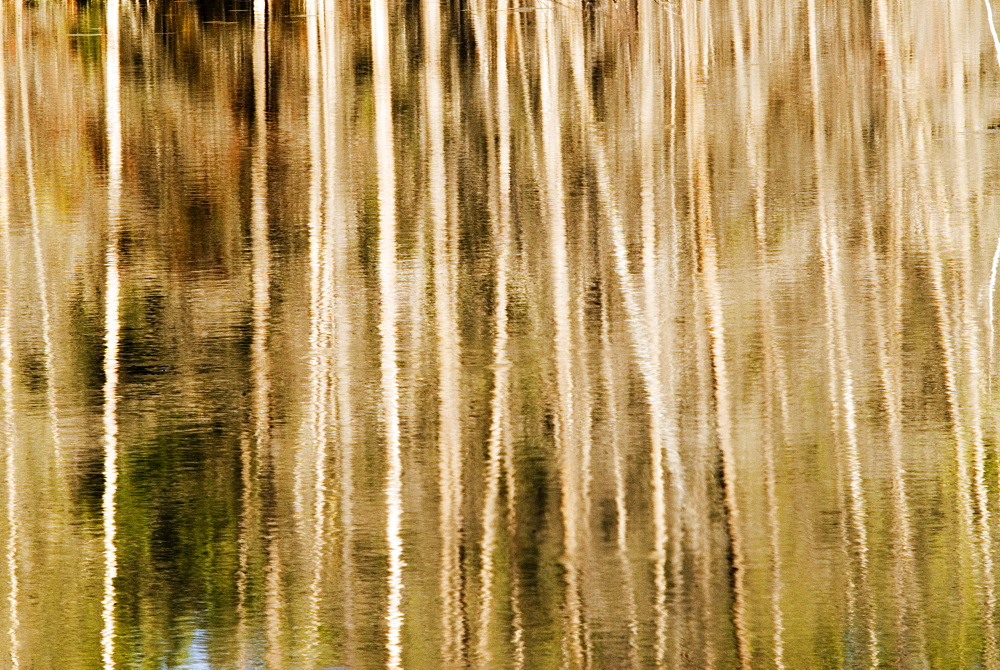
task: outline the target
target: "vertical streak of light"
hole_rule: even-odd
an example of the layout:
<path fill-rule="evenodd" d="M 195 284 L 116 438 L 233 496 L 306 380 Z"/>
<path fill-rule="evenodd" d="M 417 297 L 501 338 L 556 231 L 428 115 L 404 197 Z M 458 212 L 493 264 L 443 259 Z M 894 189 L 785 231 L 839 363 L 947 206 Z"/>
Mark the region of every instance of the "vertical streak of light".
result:
<path fill-rule="evenodd" d="M 449 184 L 445 167 L 444 108 L 444 93 L 442 79 L 440 2 L 428 1 L 422 3 L 423 16 L 427 127 L 429 153 L 427 161 L 430 216 L 433 233 L 433 286 L 436 324 L 438 332 L 438 376 L 439 402 L 438 427 L 441 564 L 440 589 L 442 608 L 442 662 L 450 668 L 462 664 L 465 655 L 463 615 L 461 594 L 462 466 L 459 391 L 459 338 L 454 290 L 455 282 L 454 232 L 449 224 L 448 198 Z"/>
<path fill-rule="evenodd" d="M 567 262 L 567 240 L 562 146 L 562 130 L 559 103 L 559 37 L 555 24 L 555 8 L 551 5 L 538 12 L 540 85 L 539 89 L 542 123 L 542 148 L 549 234 L 553 294 L 554 326 L 553 342 L 555 350 L 557 397 L 555 413 L 555 445 L 559 464 L 563 529 L 565 578 L 565 604 L 569 627 L 564 642 L 568 645 L 569 665 L 580 668 L 586 663 L 582 631 L 582 609 L 580 599 L 580 531 L 578 527 L 576 511 L 582 502 L 579 498 L 578 481 L 575 475 L 578 456 L 576 452 L 575 397 L 571 352 L 571 329 L 569 309 L 569 276 Z"/>
<path fill-rule="evenodd" d="M 118 245 L 121 211 L 122 169 L 122 135 L 120 102 L 119 45 L 119 5 L 117 0 L 111 0 L 106 7 L 105 97 L 106 101 L 106 122 L 109 159 L 108 210 L 109 231 L 106 252 L 104 387 L 104 471 L 105 485 L 102 504 L 104 524 L 104 556 L 105 560 L 104 593 L 102 604 L 102 656 L 104 667 L 113 667 L 116 598 L 114 581 L 117 573 L 117 556 L 115 544 L 116 526 L 116 500 L 118 469 L 117 456 L 117 402 L 120 287 Z"/>
<path fill-rule="evenodd" d="M 499 182 L 498 213 L 492 228 L 495 262 L 493 369 L 493 388 L 490 404 L 490 428 L 487 445 L 486 489 L 482 517 L 483 533 L 480 578 L 480 616 L 476 660 L 481 667 L 490 668 L 492 661 L 490 646 L 490 626 L 493 616 L 495 562 L 501 470 L 504 445 L 509 436 L 509 392 L 510 362 L 507 348 L 509 339 L 508 326 L 508 283 L 510 256 L 511 184 L 510 145 L 511 137 L 509 84 L 507 66 L 508 0 L 498 0 L 497 11 L 496 75 L 497 79 L 495 113 L 497 117 L 499 150 L 497 170 Z"/>
<path fill-rule="evenodd" d="M 659 287 L 656 273 L 656 216 L 654 190 L 653 140 L 655 100 L 653 87 L 656 74 L 653 59 L 653 38 L 655 13 L 654 0 L 640 0 L 638 21 L 639 25 L 640 91 L 639 115 L 641 231 L 642 304 L 652 357 L 653 375 L 662 380 L 659 302 Z M 654 516 L 655 650 L 655 662 L 658 667 L 665 666 L 668 626 L 666 556 L 667 539 L 662 435 L 656 428 L 654 416 L 650 413 L 650 454 Z M 679 552 L 674 552 L 674 561 L 679 560 Z"/>
<path fill-rule="evenodd" d="M 845 455 L 855 551 L 859 565 L 861 588 L 865 604 L 870 667 L 878 667 L 878 643 L 868 571 L 869 555 L 867 532 L 867 515 L 864 498 L 864 484 L 861 471 L 853 377 L 847 350 L 846 329 L 839 237 L 830 220 L 827 198 L 833 186 L 828 171 L 828 160 L 826 148 L 826 128 L 821 109 L 817 16 L 816 0 L 807 0 L 809 34 L 810 78 L 813 100 L 813 117 L 815 161 L 817 176 L 817 200 L 826 307 L 826 317 L 831 349 L 829 355 L 831 395 L 832 401 L 840 409 L 838 413 L 845 436 Z"/>
<path fill-rule="evenodd" d="M 269 240 L 267 166 L 267 126 L 266 109 L 267 81 L 266 24 L 256 12 L 253 34 L 254 133 L 251 162 L 251 272 L 252 278 L 251 395 L 254 443 L 259 475 L 270 471 L 270 359 L 268 349 L 270 309 L 270 280 L 271 264 Z M 266 661 L 269 666 L 281 666 L 281 633 L 280 558 L 276 528 L 267 529 L 267 561 L 265 571 L 265 603 Z"/>
<path fill-rule="evenodd" d="M 106 122 L 108 150 L 108 228 L 105 255 L 105 332 L 103 404 L 104 488 L 102 503 L 104 534 L 104 586 L 102 604 L 102 663 L 105 668 L 114 668 L 116 591 L 114 582 L 117 574 L 116 529 L 116 500 L 118 473 L 118 427 L 117 418 L 120 317 L 119 234 L 121 223 L 122 174 L 123 170 L 122 125 L 120 90 L 120 25 L 119 0 L 109 0 L 106 5 L 105 90 Z"/>
<path fill-rule="evenodd" d="M 19 94 L 24 140 L 26 168 L 26 179 L 28 190 L 33 254 L 39 297 L 44 353 L 49 421 L 53 444 L 53 452 L 58 472 L 62 473 L 62 457 L 57 410 L 54 354 L 48 286 L 41 240 L 40 219 L 36 182 L 27 70 L 25 66 L 25 58 L 23 3 L 19 0 L 14 3 L 17 24 L 16 56 L 19 84 Z"/>
<path fill-rule="evenodd" d="M 746 600 L 745 583 L 746 565 L 742 533 L 741 516 L 737 495 L 737 475 L 733 441 L 732 411 L 725 348 L 725 331 L 721 289 L 719 278 L 717 243 L 712 215 L 711 187 L 708 163 L 707 130 L 705 123 L 706 92 L 708 73 L 704 57 L 700 69 L 690 74 L 691 89 L 688 93 L 688 130 L 693 147 L 692 168 L 695 216 L 702 290 L 704 294 L 709 321 L 710 352 L 714 378 L 714 394 L 716 414 L 716 435 L 721 458 L 724 500 L 731 553 L 733 599 L 732 614 L 740 666 L 745 669 L 751 667 L 752 653 L 746 619 Z M 684 30 L 695 32 L 688 15 Z M 685 41 L 690 45 L 694 39 Z"/>
<path fill-rule="evenodd" d="M 20 668 L 19 643 L 19 586 L 17 569 L 19 536 L 16 466 L 16 429 L 14 409 L 14 376 L 12 362 L 13 356 L 11 331 L 12 327 L 13 288 L 12 259 L 10 236 L 10 173 L 9 169 L 6 91 L 6 68 L 0 67 L 0 249 L 2 268 L 2 293 L 0 297 L 0 389 L 2 393 L 3 413 L 4 455 L 7 499 L 6 504 L 7 539 L 5 552 L 9 584 L 7 599 L 8 611 L 8 662 L 12 669 Z M 5 29 L 5 10 L 0 2 L 0 33 Z"/>
<path fill-rule="evenodd" d="M 375 131 L 379 225 L 378 275 L 381 295 L 379 331 L 381 344 L 380 361 L 382 388 L 382 408 L 387 452 L 386 499 L 387 510 L 386 531 L 389 554 L 388 576 L 389 590 L 386 616 L 388 665 L 391 670 L 402 669 L 402 643 L 401 636 L 404 617 L 402 609 L 403 576 L 402 503 L 402 466 L 400 444 L 398 366 L 396 348 L 397 293 L 396 282 L 396 194 L 390 58 L 389 49 L 390 32 L 387 0 L 371 0 L 371 18 L 374 96 L 375 100 Z"/>
<path fill-rule="evenodd" d="M 766 106 L 764 86 L 760 73 L 763 67 L 760 40 L 759 10 L 756 0 L 751 0 L 749 10 L 749 45 L 750 67 L 745 66 L 740 76 L 748 85 L 749 126 L 747 146 L 754 193 L 754 216 L 758 271 L 760 275 L 759 305 L 763 318 L 763 356 L 764 432 L 763 439 L 765 490 L 767 513 L 768 536 L 771 554 L 771 607 L 773 627 L 772 639 L 774 664 L 780 670 L 784 668 L 784 619 L 781 602 L 783 590 L 778 497 L 776 489 L 774 403 L 773 399 L 783 366 L 777 344 L 772 282 L 767 256 L 766 163 L 764 132 L 766 123 Z"/>
<path fill-rule="evenodd" d="M 322 167 L 320 153 L 320 72 L 317 0 L 306 0 L 306 28 L 308 75 L 308 125 L 310 176 L 309 201 L 310 279 L 310 358 L 310 427 L 315 459 L 314 480 L 314 508 L 310 554 L 312 573 L 308 597 L 308 621 L 304 639 L 305 648 L 304 661 L 308 667 L 315 667 L 317 662 L 322 591 L 322 558 L 325 547 L 324 519 L 325 505 L 325 451 L 327 439 L 326 404 L 326 384 L 328 380 L 329 364 L 327 344 L 321 336 L 321 294 L 322 286 L 321 267 L 324 261 L 323 236 L 321 210 Z"/>
<path fill-rule="evenodd" d="M 331 335 L 334 347 L 333 394 L 331 401 L 336 403 L 339 466 L 336 482 L 340 496 L 341 556 L 342 564 L 342 608 L 345 630 L 345 665 L 352 665 L 353 646 L 355 642 L 353 571 L 352 566 L 353 536 L 353 446 L 350 345 L 351 327 L 350 318 L 351 306 L 346 297 L 350 292 L 348 282 L 347 251 L 350 232 L 347 210 L 349 191 L 346 185 L 348 177 L 343 166 L 345 127 L 344 110 L 350 97 L 345 83 L 343 51 L 346 33 L 340 24 L 340 6 L 336 0 L 324 0 L 324 10 L 321 16 L 323 67 L 323 95 L 326 179 L 325 189 L 326 205 L 325 247 L 332 256 L 331 269 L 333 273 L 331 291 L 340 297 L 331 305 L 333 321 Z"/>
<path fill-rule="evenodd" d="M 254 23 L 255 27 L 262 27 L 266 21 L 267 9 L 267 0 L 253 0 L 253 5 Z"/>

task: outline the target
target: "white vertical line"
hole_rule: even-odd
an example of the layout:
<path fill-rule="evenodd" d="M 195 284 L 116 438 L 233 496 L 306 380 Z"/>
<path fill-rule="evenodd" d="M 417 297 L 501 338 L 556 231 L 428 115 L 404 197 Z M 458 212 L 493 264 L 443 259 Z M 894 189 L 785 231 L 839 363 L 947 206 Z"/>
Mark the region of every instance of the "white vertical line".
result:
<path fill-rule="evenodd" d="M 120 85 L 120 29 L 119 0 L 108 0 L 106 7 L 105 96 L 109 172 L 108 177 L 108 236 L 105 252 L 105 299 L 104 404 L 103 422 L 104 430 L 104 490 L 102 504 L 104 527 L 104 594 L 102 604 L 102 661 L 105 668 L 114 668 L 117 555 L 115 542 L 116 534 L 116 499 L 118 474 L 117 413 L 118 387 L 118 356 L 120 329 L 120 287 L 118 243 L 121 219 L 122 175 L 123 166 Z"/>
<path fill-rule="evenodd" d="M 404 617 L 402 609 L 403 576 L 402 503 L 402 467 L 400 447 L 398 369 L 397 355 L 396 220 L 396 194 L 390 58 L 389 47 L 390 36 L 387 0 L 371 0 L 371 17 L 374 98 L 375 102 L 375 135 L 378 190 L 379 234 L 378 271 L 381 296 L 379 329 L 381 344 L 382 407 L 387 456 L 386 499 L 387 508 L 386 531 L 389 554 L 388 576 L 389 590 L 386 616 L 388 665 L 391 670 L 402 668 L 402 629 Z"/>

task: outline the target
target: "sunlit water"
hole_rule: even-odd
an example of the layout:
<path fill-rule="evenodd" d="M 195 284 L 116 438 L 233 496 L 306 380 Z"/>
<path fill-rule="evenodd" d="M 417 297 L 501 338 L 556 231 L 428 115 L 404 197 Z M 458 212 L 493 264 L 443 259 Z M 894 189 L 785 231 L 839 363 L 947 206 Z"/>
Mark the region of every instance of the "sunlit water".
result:
<path fill-rule="evenodd" d="M 396 0 L 248 2 L 12 1 L 0 3 L 0 658 L 1 668 L 609 668 L 1000 667 L 1000 467 L 997 456 L 1000 349 L 993 329 L 1000 171 L 1000 67 L 982 1 L 733 0 L 405 3 Z"/>

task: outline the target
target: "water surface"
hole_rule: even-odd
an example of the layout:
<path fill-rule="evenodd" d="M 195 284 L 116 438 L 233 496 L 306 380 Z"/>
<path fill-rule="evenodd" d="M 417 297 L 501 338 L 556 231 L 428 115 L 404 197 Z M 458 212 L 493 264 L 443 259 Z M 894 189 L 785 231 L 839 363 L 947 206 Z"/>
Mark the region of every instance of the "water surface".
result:
<path fill-rule="evenodd" d="M 452 668 L 1000 667 L 996 317 L 994 313 L 998 212 L 1000 65 L 979 1 L 687 0 L 524 4 L 519 0 L 442 3 L 284 1 L 261 12 L 242 2 L 66 2 L 0 3 L 0 472 L 0 663 L 3 667 Z"/>

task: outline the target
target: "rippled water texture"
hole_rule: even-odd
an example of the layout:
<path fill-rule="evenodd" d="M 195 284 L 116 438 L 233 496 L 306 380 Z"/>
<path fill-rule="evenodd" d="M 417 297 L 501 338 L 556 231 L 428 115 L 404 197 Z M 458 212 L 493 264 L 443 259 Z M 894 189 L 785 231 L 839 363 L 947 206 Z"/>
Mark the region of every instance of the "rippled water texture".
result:
<path fill-rule="evenodd" d="M 611 668 L 1000 667 L 1000 466 L 997 455 L 1000 355 L 994 330 L 1000 199 L 1000 66 L 982 0 L 743 0 L 433 1 L 259 0 L 9 0 L 0 5 L 0 668 Z"/>

